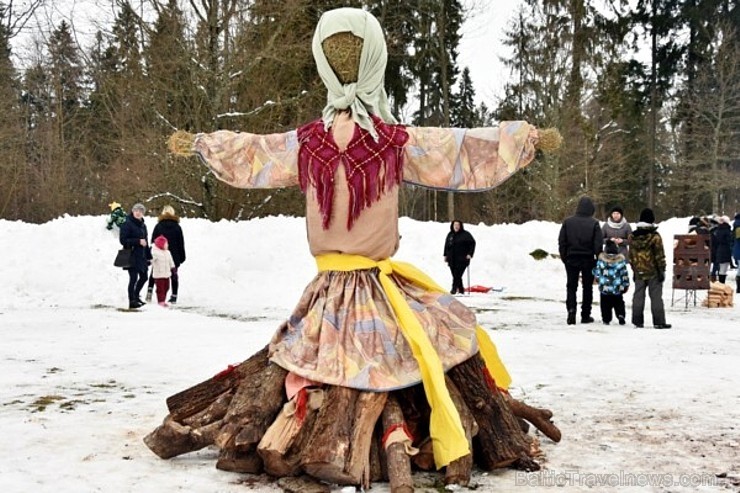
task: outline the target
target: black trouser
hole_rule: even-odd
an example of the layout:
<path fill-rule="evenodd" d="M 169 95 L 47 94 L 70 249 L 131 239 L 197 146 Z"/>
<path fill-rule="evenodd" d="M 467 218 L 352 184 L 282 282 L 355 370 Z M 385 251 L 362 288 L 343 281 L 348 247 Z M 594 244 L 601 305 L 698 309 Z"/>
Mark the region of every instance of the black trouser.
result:
<path fill-rule="evenodd" d="M 449 265 L 452 275 L 453 279 L 452 286 L 452 293 L 457 293 L 455 292 L 463 293 L 465 292 L 462 278 L 468 264 L 462 261 L 461 263 L 450 263 Z"/>
<path fill-rule="evenodd" d="M 610 322 L 612 319 L 612 311 L 613 309 L 617 318 L 625 318 L 626 314 L 624 299 L 622 294 L 617 294 L 619 295 L 600 293 L 600 305 L 602 321 L 606 323 Z"/>
<path fill-rule="evenodd" d="M 177 267 L 172 271 L 170 279 L 171 283 L 172 296 L 177 296 L 179 287 L 179 282 L 178 269 Z M 148 283 L 148 290 L 153 291 L 155 283 L 153 276 L 154 275 L 150 275 Z"/>
<path fill-rule="evenodd" d="M 594 276 L 592 271 L 595 265 L 595 261 L 587 257 L 581 257 L 579 258 L 570 258 L 566 259 L 565 266 L 567 277 L 566 289 L 567 289 L 566 305 L 568 312 L 576 312 L 577 308 L 576 294 L 578 286 L 579 275 L 582 279 L 582 299 L 581 314 L 582 318 L 590 317 L 592 305 Z"/>
<path fill-rule="evenodd" d="M 129 276 L 128 293 L 128 297 L 130 302 L 139 300 L 141 290 L 147 281 L 147 271 L 140 272 L 132 268 L 133 269 L 128 269 Z"/>

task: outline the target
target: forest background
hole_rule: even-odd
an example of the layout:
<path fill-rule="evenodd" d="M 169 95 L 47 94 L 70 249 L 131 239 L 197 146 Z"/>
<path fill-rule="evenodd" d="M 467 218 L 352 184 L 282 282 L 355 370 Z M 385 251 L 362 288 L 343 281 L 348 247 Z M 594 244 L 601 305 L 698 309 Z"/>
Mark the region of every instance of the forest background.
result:
<path fill-rule="evenodd" d="M 511 18 L 502 39 L 510 52 L 503 60 L 506 81 L 501 96 L 479 101 L 468 67 L 458 64 L 461 27 L 466 18 L 496 7 L 496 2 L 462 2 L 458 0 L 107 0 L 111 22 L 99 21 L 94 35 L 82 38 L 65 19 L 34 35 L 34 49 L 14 52 L 14 43 L 54 0 L 0 1 L 0 218 L 42 222 L 63 214 L 101 214 L 110 202 L 144 202 L 155 211 L 169 203 L 187 217 L 242 219 L 274 214 L 304 215 L 304 202 L 298 189 L 238 190 L 219 183 L 203 166 L 168 155 L 165 140 L 176 128 L 201 133 L 225 128 L 260 133 L 286 132 L 317 117 L 325 101 L 325 92 L 314 66 L 309 43 L 317 20 L 324 11 L 341 6 L 361 7 L 373 12 L 385 29 L 389 54 L 386 84 L 393 111 L 407 125 L 477 127 L 503 120 L 526 120 L 541 128 L 557 126 L 565 140 L 559 153 L 538 156 L 534 164 L 493 191 L 477 194 L 457 194 L 403 186 L 400 214 L 421 220 L 503 223 L 540 219 L 557 221 L 572 213 L 579 196 L 587 194 L 596 201 L 600 218 L 615 204 L 624 206 L 627 218 L 634 220 L 642 207 L 653 206 L 659 218 L 714 213 L 734 215 L 740 208 L 740 13 L 737 0 L 523 0 L 518 10 L 500 13 Z M 492 53 L 480 53 L 478 64 L 497 57 Z"/>

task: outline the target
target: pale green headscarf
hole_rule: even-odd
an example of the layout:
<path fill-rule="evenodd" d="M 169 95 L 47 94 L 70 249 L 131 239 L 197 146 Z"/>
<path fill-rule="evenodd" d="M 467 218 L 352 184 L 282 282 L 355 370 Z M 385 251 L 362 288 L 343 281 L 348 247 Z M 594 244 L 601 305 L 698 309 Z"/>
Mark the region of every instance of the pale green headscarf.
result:
<path fill-rule="evenodd" d="M 322 119 L 327 130 L 331 127 L 335 115 L 338 110 L 351 109 L 353 120 L 362 128 L 366 130 L 377 140 L 377 134 L 370 118 L 371 114 L 378 116 L 386 123 L 398 123 L 390 111 L 384 85 L 384 76 L 387 59 L 387 50 L 382 29 L 376 18 L 371 14 L 360 9 L 350 8 L 340 8 L 323 13 L 319 21 L 312 41 L 312 50 L 319 74 L 328 91 L 327 103 L 322 112 Z M 327 37 L 340 32 L 350 32 L 354 35 L 363 39 L 357 82 L 342 85 L 327 60 L 322 48 L 322 43 Z"/>

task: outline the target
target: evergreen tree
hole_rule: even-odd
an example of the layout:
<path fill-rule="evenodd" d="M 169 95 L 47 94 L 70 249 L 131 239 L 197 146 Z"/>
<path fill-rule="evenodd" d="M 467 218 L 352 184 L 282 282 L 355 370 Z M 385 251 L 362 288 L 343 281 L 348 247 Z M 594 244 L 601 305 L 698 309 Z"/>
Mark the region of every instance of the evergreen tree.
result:
<path fill-rule="evenodd" d="M 451 108 L 451 115 L 450 122 L 451 126 L 461 128 L 471 128 L 484 125 L 483 118 L 480 113 L 480 109 L 475 107 L 475 91 L 470 74 L 469 68 L 465 67 L 462 73 L 459 86 L 459 92 L 453 94 Z"/>
<path fill-rule="evenodd" d="M 25 168 L 23 156 L 23 147 L 24 137 L 19 105 L 19 83 L 16 71 L 11 59 L 11 51 L 9 41 L 9 33 L 5 26 L 5 19 L 6 15 L 4 6 L 0 3 L 0 174 L 4 177 L 0 182 L 0 217 L 18 218 L 22 217 L 23 207 L 22 195 L 25 182 Z"/>

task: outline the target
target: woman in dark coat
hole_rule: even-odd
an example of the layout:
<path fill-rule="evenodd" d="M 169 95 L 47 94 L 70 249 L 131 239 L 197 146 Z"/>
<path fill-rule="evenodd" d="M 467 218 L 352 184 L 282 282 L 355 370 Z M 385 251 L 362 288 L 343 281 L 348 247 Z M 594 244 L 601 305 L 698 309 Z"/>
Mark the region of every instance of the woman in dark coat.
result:
<path fill-rule="evenodd" d="M 711 252 L 711 260 L 716 271 L 720 282 L 725 283 L 728 271 L 731 263 L 732 256 L 733 240 L 729 216 L 724 216 L 720 218 L 718 226 L 712 231 Z"/>
<path fill-rule="evenodd" d="M 453 294 L 457 293 L 464 294 L 465 290 L 463 285 L 462 276 L 469 264 L 474 252 L 476 242 L 470 233 L 464 229 L 462 221 L 455 220 L 451 222 L 450 230 L 445 241 L 444 252 L 444 259 L 448 264 L 452 274 L 453 282 L 451 292 Z"/>
<path fill-rule="evenodd" d="M 179 287 L 179 278 L 178 273 L 180 265 L 184 262 L 186 258 L 183 232 L 179 224 L 180 218 L 177 216 L 173 207 L 168 205 L 163 207 L 162 212 L 158 219 L 158 223 L 155 227 L 152 234 L 152 243 L 158 236 L 163 235 L 168 241 L 168 247 L 176 266 L 172 273 L 171 279 L 172 293 L 168 302 L 171 304 L 177 303 Z M 150 276 L 146 298 L 147 302 L 151 301 L 154 284 L 154 279 Z"/>
<path fill-rule="evenodd" d="M 148 237 L 147 230 L 143 217 L 146 210 L 143 204 L 137 203 L 132 207 L 132 211 L 126 218 L 126 220 L 120 228 L 120 242 L 124 248 L 132 248 L 131 262 L 131 266 L 127 269 L 129 273 L 128 296 L 129 302 L 129 308 L 139 308 L 145 304 L 140 298 L 140 292 L 147 280 L 148 268 L 151 258 L 151 254 L 147 240 Z"/>

